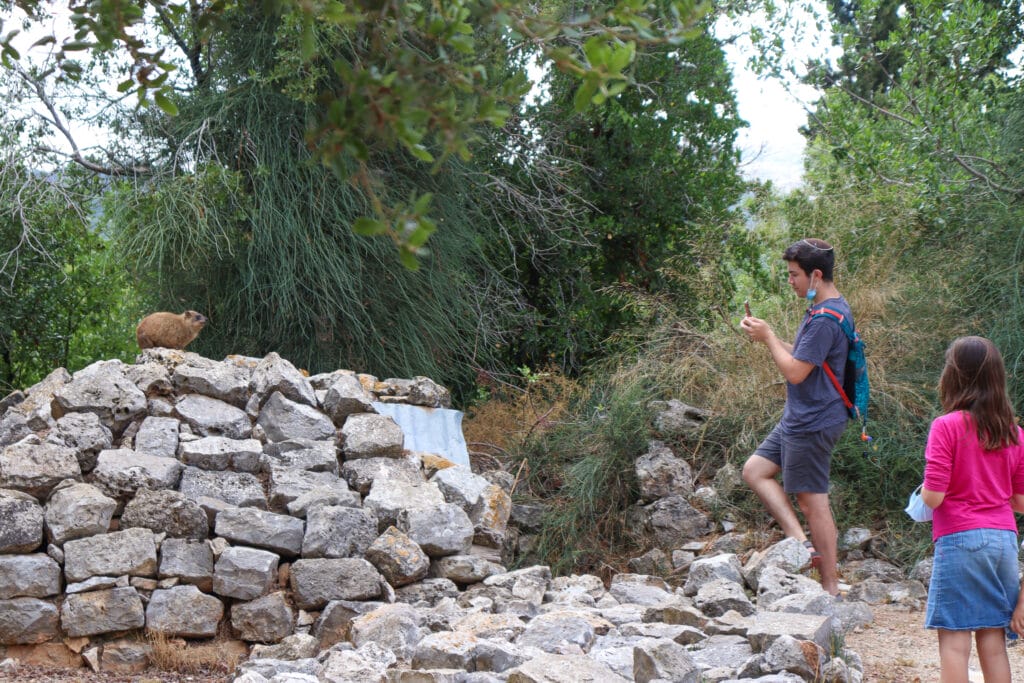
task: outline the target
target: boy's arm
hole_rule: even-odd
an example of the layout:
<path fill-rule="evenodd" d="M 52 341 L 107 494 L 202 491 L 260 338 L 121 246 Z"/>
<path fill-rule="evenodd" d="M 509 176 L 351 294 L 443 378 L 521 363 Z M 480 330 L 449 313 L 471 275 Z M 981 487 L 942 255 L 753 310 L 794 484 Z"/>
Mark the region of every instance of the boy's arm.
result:
<path fill-rule="evenodd" d="M 798 384 L 805 380 L 814 368 L 813 364 L 795 359 L 792 354 L 793 344 L 783 341 L 777 337 L 771 327 L 763 320 L 751 317 L 745 317 L 740 324 L 752 341 L 764 343 L 767 347 L 775 363 L 786 380 L 793 384 Z"/>
<path fill-rule="evenodd" d="M 764 341 L 773 359 L 786 381 L 792 384 L 800 384 L 808 377 L 815 366 L 811 363 L 794 358 L 792 354 L 793 345 L 782 341 L 773 334 Z"/>

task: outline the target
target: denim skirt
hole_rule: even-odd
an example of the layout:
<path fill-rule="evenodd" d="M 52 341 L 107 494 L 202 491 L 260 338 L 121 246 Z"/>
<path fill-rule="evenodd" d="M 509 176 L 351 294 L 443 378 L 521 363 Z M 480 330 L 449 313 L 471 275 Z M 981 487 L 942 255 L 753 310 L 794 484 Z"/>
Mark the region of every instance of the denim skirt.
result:
<path fill-rule="evenodd" d="M 935 542 L 935 555 L 928 594 L 925 627 L 930 629 L 971 630 L 1008 627 L 1016 602 L 1019 590 L 1016 534 L 1012 530 L 974 529 L 942 536 Z"/>

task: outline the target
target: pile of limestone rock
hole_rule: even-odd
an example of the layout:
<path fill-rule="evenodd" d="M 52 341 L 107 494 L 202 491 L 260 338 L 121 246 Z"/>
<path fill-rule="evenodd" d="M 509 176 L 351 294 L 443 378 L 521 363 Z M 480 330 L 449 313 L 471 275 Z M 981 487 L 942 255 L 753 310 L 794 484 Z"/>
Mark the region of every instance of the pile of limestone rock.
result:
<path fill-rule="evenodd" d="M 234 644 L 243 659 L 230 676 L 237 681 L 539 682 L 544 681 L 860 681 L 858 655 L 840 647 L 842 633 L 872 620 L 866 603 L 833 601 L 805 574 L 810 556 L 800 542 L 788 539 L 746 558 L 702 538 L 713 526 L 688 504 L 693 492 L 674 490 L 684 478 L 657 448 L 637 463 L 646 498 L 636 517 L 673 555 L 680 579 L 676 588 L 650 573 L 618 574 L 607 585 L 593 575 L 554 577 L 544 565 L 507 571 L 498 549 L 509 545 L 512 478 L 500 470 L 482 475 L 433 454 L 405 451 L 403 430 L 373 404 L 399 402 L 428 407 L 448 406 L 448 391 L 426 378 L 382 381 L 345 370 L 308 377 L 274 353 L 262 359 L 230 357 L 219 363 L 188 352 L 150 348 L 133 363 L 100 361 L 72 375 L 59 369 L 39 384 L 0 401 L 0 674 L 16 672 L 21 662 L 46 662 L 118 672 L 141 671 L 149 665 L 156 639 Z"/>

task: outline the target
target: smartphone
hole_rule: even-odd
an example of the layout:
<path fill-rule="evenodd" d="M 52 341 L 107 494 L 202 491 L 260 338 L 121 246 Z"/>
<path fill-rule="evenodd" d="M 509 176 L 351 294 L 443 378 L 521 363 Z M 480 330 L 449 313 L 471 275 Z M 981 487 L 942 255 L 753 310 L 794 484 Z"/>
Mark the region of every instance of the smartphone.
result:
<path fill-rule="evenodd" d="M 748 299 L 744 304 L 745 313 L 747 317 L 752 317 L 749 301 Z"/>

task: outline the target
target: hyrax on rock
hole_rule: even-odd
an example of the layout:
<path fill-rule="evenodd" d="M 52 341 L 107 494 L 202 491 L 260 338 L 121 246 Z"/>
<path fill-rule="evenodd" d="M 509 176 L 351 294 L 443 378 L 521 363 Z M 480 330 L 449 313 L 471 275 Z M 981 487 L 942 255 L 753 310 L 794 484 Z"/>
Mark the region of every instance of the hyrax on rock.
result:
<path fill-rule="evenodd" d="M 207 322 L 207 318 L 202 314 L 192 310 L 188 310 L 180 314 L 165 312 L 158 312 L 148 315 L 141 320 L 136 329 L 136 336 L 140 349 L 145 349 L 153 347 L 161 347 L 173 349 L 182 349 L 198 336 L 199 332 Z"/>

